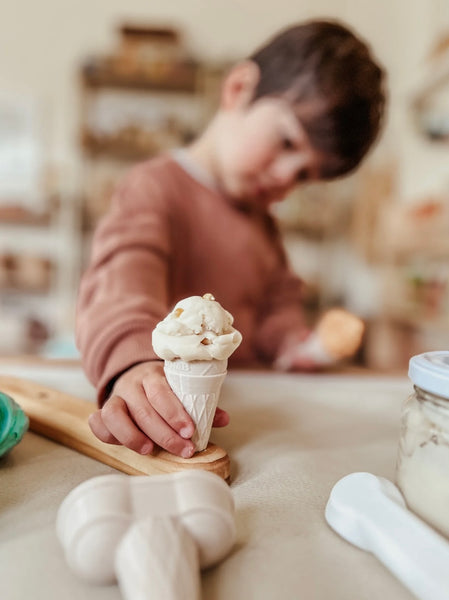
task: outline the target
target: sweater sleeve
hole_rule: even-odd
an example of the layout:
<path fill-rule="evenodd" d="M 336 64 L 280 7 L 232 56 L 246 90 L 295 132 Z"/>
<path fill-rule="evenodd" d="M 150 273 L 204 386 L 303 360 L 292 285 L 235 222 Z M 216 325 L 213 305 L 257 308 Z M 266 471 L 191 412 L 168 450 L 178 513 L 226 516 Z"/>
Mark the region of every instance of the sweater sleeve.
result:
<path fill-rule="evenodd" d="M 113 198 L 110 211 L 97 228 L 92 243 L 91 261 L 81 280 L 77 304 L 76 327 L 76 339 L 85 373 L 97 389 L 99 403 L 103 403 L 110 382 L 119 374 L 135 363 L 156 359 L 151 342 L 151 332 L 168 311 L 168 265 L 170 254 L 170 230 L 166 204 L 157 182 L 152 180 L 141 165 L 133 169 L 117 190 Z"/>

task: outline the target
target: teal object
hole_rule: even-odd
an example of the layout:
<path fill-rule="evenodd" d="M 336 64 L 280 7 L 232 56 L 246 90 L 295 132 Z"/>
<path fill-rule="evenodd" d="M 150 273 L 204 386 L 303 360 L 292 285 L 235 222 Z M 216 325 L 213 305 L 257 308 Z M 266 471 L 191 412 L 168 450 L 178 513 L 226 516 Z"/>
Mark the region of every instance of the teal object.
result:
<path fill-rule="evenodd" d="M 4 455 L 14 446 L 20 442 L 29 425 L 28 418 L 18 404 L 9 396 L 0 391 L 0 456 Z"/>

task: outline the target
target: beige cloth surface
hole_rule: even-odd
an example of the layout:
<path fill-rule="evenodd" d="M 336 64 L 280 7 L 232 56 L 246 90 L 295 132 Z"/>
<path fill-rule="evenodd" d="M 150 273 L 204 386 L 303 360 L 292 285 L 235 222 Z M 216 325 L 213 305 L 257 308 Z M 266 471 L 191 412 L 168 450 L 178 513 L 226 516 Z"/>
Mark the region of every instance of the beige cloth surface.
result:
<path fill-rule="evenodd" d="M 235 372 L 228 375 L 224 385 L 221 406 L 230 412 L 232 424 L 221 430 L 214 430 L 212 439 L 227 450 L 231 458 L 232 489 L 236 504 L 237 542 L 232 554 L 218 566 L 202 573 L 203 598 L 207 600 L 378 600 L 411 600 L 412 596 L 374 557 L 346 543 L 329 528 L 324 519 L 324 509 L 332 487 L 344 475 L 357 471 L 367 471 L 393 480 L 399 429 L 400 408 L 411 388 L 407 378 L 333 375 L 287 375 Z M 113 469 L 32 433 L 27 433 L 22 442 L 0 461 L 0 600 L 117 600 L 121 597 L 117 586 L 97 587 L 83 583 L 67 568 L 55 534 L 55 520 L 58 507 L 68 492 L 84 480 L 101 474 L 112 473 Z M 49 382 L 66 391 L 68 381 L 73 394 L 85 395 L 86 387 L 81 374 L 79 388 L 74 377 Z M 34 377 L 42 382 L 46 377 Z"/>

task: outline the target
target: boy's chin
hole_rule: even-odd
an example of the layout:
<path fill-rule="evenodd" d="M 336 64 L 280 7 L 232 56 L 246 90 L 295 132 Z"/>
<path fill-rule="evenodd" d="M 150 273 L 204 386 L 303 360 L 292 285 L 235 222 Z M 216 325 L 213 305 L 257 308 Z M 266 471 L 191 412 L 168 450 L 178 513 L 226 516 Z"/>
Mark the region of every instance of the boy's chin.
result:
<path fill-rule="evenodd" d="M 274 203 L 280 202 L 286 195 L 279 192 L 258 190 L 249 195 L 249 199 L 260 206 L 268 206 Z"/>
<path fill-rule="evenodd" d="M 269 208 L 272 204 L 276 202 L 276 200 L 270 197 L 258 195 L 245 195 L 247 196 L 242 196 L 236 201 L 238 202 L 260 208 L 265 209 Z"/>
<path fill-rule="evenodd" d="M 280 202 L 284 199 L 285 195 L 263 194 L 256 197 L 255 202 L 260 206 L 268 207 L 272 206 L 272 205 Z"/>

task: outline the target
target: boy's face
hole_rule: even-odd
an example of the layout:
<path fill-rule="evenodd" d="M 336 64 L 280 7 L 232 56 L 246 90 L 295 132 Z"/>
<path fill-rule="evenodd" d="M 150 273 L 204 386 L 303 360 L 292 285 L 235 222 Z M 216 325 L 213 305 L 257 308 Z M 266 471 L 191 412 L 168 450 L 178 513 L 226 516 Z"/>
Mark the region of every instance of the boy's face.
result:
<path fill-rule="evenodd" d="M 281 98 L 265 97 L 241 107 L 237 107 L 226 112 L 219 143 L 217 147 L 218 175 L 221 186 L 227 194 L 235 198 L 253 201 L 261 205 L 266 205 L 280 200 L 300 182 L 308 182 L 320 179 L 323 156 L 312 147 L 295 113 L 294 108 L 287 100 Z"/>

